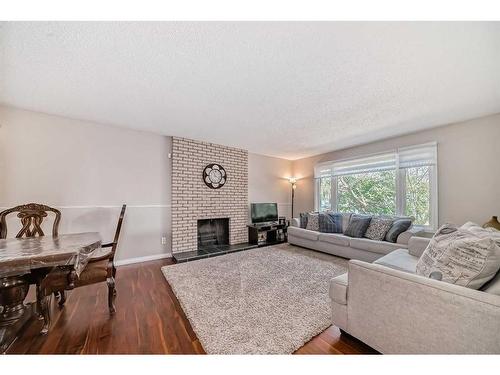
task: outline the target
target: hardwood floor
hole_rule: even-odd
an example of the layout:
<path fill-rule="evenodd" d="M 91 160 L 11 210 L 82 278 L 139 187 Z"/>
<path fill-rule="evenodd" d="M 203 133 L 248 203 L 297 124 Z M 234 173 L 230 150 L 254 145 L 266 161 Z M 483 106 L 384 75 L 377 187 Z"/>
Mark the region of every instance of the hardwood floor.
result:
<path fill-rule="evenodd" d="M 60 309 L 53 299 L 52 304 L 52 326 L 48 335 L 44 336 L 38 334 L 42 322 L 34 321 L 29 324 L 22 338 L 15 342 L 8 351 L 9 354 L 176 354 L 200 354 L 205 353 L 182 310 L 173 292 L 161 273 L 160 267 L 173 263 L 170 259 L 119 267 L 115 283 L 118 293 L 116 300 L 117 313 L 110 318 L 107 307 L 107 288 L 105 283 L 77 289 L 71 292 L 64 308 Z M 300 354 L 372 354 L 374 350 L 349 335 L 341 335 L 338 328 L 331 326 L 306 344 L 295 353 Z"/>

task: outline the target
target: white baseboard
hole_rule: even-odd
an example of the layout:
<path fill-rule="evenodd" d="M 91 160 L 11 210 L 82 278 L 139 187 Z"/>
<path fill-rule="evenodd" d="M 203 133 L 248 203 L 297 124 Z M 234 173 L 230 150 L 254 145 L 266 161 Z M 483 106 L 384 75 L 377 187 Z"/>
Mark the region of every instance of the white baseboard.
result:
<path fill-rule="evenodd" d="M 118 267 L 120 266 L 132 264 L 139 263 L 156 260 L 168 258 L 170 258 L 173 256 L 170 254 L 155 254 L 157 255 L 153 255 L 141 257 L 132 258 L 115 261 L 115 266 Z"/>

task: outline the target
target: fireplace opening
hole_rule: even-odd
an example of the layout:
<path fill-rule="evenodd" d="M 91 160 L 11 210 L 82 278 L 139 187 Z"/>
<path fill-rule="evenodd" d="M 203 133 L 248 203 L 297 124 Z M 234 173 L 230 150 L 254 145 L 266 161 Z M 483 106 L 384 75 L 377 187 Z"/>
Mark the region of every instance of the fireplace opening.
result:
<path fill-rule="evenodd" d="M 203 219 L 197 221 L 198 249 L 216 248 L 219 247 L 229 245 L 229 218 L 217 218 L 213 219 Z"/>

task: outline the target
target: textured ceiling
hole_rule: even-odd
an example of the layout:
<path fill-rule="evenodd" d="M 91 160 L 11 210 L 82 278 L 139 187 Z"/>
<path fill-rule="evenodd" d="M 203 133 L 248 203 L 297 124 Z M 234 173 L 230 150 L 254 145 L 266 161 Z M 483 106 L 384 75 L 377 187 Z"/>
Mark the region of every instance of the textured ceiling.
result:
<path fill-rule="evenodd" d="M 476 23 L 302 22 L 225 22 L 101 23 L 16 22 L 0 24 L 0 103 L 73 118 L 214 142 L 247 149 L 252 152 L 294 159 L 444 124 L 500 112 L 500 23 Z"/>

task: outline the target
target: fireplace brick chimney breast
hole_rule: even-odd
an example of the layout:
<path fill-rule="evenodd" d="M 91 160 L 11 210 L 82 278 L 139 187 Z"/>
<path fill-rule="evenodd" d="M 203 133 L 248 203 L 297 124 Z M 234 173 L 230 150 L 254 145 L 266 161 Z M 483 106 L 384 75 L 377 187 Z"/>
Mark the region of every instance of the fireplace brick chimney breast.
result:
<path fill-rule="evenodd" d="M 198 227 L 198 220 L 217 218 L 229 218 L 229 243 L 232 245 L 249 241 L 246 225 L 248 220 L 248 151 L 240 149 L 176 137 L 172 137 L 172 249 L 173 253 L 196 250 L 198 243 L 197 233 Z M 211 189 L 204 182 L 202 178 L 204 168 L 213 162 L 223 166 L 227 174 L 227 182 L 219 189 Z"/>

